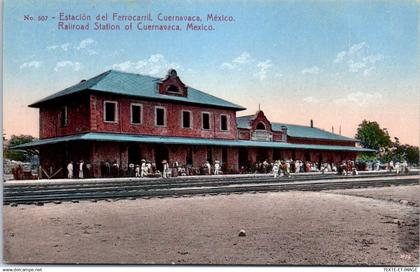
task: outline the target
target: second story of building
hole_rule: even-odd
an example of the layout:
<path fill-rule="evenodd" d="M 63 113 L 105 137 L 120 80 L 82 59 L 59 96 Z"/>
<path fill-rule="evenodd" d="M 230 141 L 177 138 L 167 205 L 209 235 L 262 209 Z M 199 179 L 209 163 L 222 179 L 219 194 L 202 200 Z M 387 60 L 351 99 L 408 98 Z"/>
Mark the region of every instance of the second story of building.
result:
<path fill-rule="evenodd" d="M 315 127 L 312 120 L 309 126 L 270 122 L 263 111 L 259 110 L 256 114 L 237 117 L 237 122 L 238 138 L 241 140 L 247 140 L 271 142 L 282 142 L 294 144 L 311 145 L 323 145 L 346 146 L 354 147 L 357 141 L 357 140 L 330 132 Z"/>
<path fill-rule="evenodd" d="M 93 78 L 85 80 L 60 92 L 54 94 L 30 105 L 40 109 L 40 138 L 47 138 L 58 137 L 89 132 L 96 132 L 185 137 L 196 137 L 226 139 L 237 139 L 236 112 L 245 108 L 184 85 L 175 70 L 170 70 L 165 78 L 159 78 L 110 70 Z"/>

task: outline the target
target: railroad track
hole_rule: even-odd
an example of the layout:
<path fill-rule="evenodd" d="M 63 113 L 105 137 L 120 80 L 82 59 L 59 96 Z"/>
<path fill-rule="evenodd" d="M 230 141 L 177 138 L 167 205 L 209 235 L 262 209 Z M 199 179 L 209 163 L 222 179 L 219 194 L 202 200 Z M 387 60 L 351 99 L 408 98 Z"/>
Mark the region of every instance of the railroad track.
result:
<path fill-rule="evenodd" d="M 297 175 L 287 178 L 275 179 L 271 176 L 245 177 L 238 176 L 230 177 L 205 177 L 198 179 L 179 178 L 175 179 L 162 179 L 156 180 L 138 179 L 126 181 L 86 182 L 41 185 L 31 184 L 8 184 L 4 186 L 4 194 L 3 198 L 4 204 L 39 204 L 57 201 L 68 201 L 91 200 L 151 197 L 185 196 L 209 194 L 219 194 L 253 192 L 286 191 L 298 190 L 305 191 L 314 191 L 371 187 L 381 187 L 385 186 L 419 184 L 418 172 L 413 172 L 405 176 L 397 176 L 393 173 L 368 173 L 357 176 L 318 175 L 312 176 Z"/>

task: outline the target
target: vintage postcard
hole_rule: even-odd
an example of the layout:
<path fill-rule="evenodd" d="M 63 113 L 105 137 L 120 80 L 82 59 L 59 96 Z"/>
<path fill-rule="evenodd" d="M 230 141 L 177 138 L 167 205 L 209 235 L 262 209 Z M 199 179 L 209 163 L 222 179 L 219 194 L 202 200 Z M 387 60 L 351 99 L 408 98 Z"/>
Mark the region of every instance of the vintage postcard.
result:
<path fill-rule="evenodd" d="M 3 6 L 3 262 L 9 269 L 19 265 L 131 264 L 182 265 L 363 266 L 392 268 L 400 265 L 413 272 L 419 261 L 419 133 L 418 52 L 418 3 L 414 1 L 280 1 L 244 0 L 240 1 L 56 0 L 5 0 Z"/>

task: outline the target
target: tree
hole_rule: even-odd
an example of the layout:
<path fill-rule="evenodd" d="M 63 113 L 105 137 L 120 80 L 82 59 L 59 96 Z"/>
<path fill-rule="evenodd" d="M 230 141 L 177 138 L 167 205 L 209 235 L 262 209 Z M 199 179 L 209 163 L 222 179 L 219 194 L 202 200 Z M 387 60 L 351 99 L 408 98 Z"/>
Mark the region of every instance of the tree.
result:
<path fill-rule="evenodd" d="M 401 145 L 399 139 L 396 137 L 394 137 L 395 141 L 393 145 L 392 151 L 393 149 L 392 156 L 391 156 L 394 161 L 401 161 L 406 160 L 408 163 L 417 165 L 419 162 L 419 147 L 413 146 L 407 144 L 403 145 Z"/>
<path fill-rule="evenodd" d="M 359 124 L 355 138 L 358 139 L 363 147 L 368 148 L 374 149 L 379 151 L 376 155 L 381 161 L 388 162 L 392 160 L 395 162 L 401 162 L 405 160 L 410 164 L 419 164 L 419 147 L 413 146 L 406 144 L 401 144 L 399 138 L 395 137 L 393 142 L 389 135 L 387 130 L 384 128 L 382 129 L 377 122 L 364 120 L 361 124 Z M 368 154 L 362 154 L 359 156 L 359 160 L 365 160 L 369 161 L 375 158 L 370 157 L 374 154 L 370 153 Z"/>
<path fill-rule="evenodd" d="M 12 134 L 11 138 L 8 143 L 7 147 L 5 147 L 4 153 L 4 157 L 12 160 L 21 161 L 30 161 L 32 156 L 32 155 L 27 152 L 18 150 L 14 150 L 10 148 L 23 144 L 31 142 L 36 139 L 33 136 L 29 135 L 21 135 L 17 136 Z"/>
<path fill-rule="evenodd" d="M 404 145 L 405 151 L 406 156 L 405 156 L 408 163 L 414 164 L 418 165 L 419 163 L 419 158 L 420 154 L 419 151 L 419 147 L 408 145 Z"/>
<path fill-rule="evenodd" d="M 392 146 L 392 142 L 387 130 L 384 128 L 382 129 L 377 122 L 364 120 L 361 124 L 359 124 L 355 138 L 358 139 L 363 147 L 377 150 L 386 148 L 390 148 Z"/>

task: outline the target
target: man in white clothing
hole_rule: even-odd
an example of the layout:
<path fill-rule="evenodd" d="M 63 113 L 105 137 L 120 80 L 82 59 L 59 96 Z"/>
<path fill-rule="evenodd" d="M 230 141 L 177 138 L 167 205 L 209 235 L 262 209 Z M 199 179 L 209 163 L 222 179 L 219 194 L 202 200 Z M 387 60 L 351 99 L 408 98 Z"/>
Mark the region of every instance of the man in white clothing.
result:
<path fill-rule="evenodd" d="M 67 166 L 68 176 L 69 179 L 72 179 L 73 177 L 73 163 L 74 162 L 70 161 Z"/>
<path fill-rule="evenodd" d="M 214 173 L 215 175 L 219 175 L 220 167 L 220 162 L 217 160 L 216 159 L 214 166 Z"/>
<path fill-rule="evenodd" d="M 79 164 L 79 178 L 82 179 L 84 178 L 83 170 L 84 168 L 84 162 L 82 159 Z"/>

